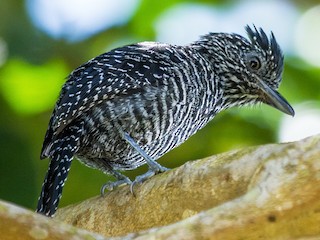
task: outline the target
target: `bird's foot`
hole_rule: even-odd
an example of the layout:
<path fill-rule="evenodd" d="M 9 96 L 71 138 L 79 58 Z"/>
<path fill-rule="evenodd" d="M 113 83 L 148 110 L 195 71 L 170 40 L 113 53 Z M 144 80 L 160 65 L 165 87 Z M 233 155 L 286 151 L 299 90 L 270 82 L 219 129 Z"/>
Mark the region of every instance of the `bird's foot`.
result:
<path fill-rule="evenodd" d="M 134 187 L 136 184 L 140 184 L 147 180 L 153 176 L 159 173 L 165 172 L 166 171 L 171 169 L 164 167 L 159 164 L 158 164 L 156 169 L 152 168 L 151 168 L 145 173 L 136 177 L 134 181 L 130 184 L 130 191 L 134 196 Z"/>
<path fill-rule="evenodd" d="M 105 192 L 105 190 L 111 191 L 119 186 L 124 185 L 130 185 L 130 186 L 132 185 L 132 181 L 127 177 L 125 177 L 121 179 L 117 179 L 119 180 L 112 182 L 114 181 L 110 181 L 104 184 L 101 188 L 100 192 L 101 196 L 104 196 Z"/>

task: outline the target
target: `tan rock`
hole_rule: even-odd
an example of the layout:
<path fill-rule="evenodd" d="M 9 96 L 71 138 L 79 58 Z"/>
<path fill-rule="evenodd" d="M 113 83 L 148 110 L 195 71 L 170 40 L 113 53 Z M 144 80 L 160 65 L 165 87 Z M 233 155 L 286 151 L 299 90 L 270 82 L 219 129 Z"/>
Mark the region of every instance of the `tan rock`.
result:
<path fill-rule="evenodd" d="M 311 240 L 320 239 L 320 134 L 294 143 L 268 145 L 237 150 L 196 161 L 191 161 L 178 168 L 156 176 L 147 181 L 143 184 L 135 187 L 135 197 L 126 186 L 107 193 L 105 197 L 96 197 L 85 201 L 59 210 L 55 219 L 50 219 L 10 204 L 0 201 L 0 239 L 104 239 L 101 235 L 91 233 L 78 228 L 83 228 L 116 239 L 247 239 L 304 239 Z M 71 226 L 65 223 L 71 224 L 77 227 Z"/>
<path fill-rule="evenodd" d="M 64 240 L 68 239 L 81 240 L 91 240 L 95 239 L 100 240 L 105 239 L 103 236 L 86 231 L 58 221 L 35 213 L 33 212 L 17 206 L 0 200 L 0 239 L 3 240 Z"/>
<path fill-rule="evenodd" d="M 135 186 L 135 197 L 130 192 L 128 187 L 123 187 L 109 193 L 104 197 L 96 197 L 83 202 L 60 210 L 57 215 L 57 219 L 107 236 L 116 236 L 125 235 L 131 232 L 137 233 L 128 235 L 127 239 L 194 239 L 299 239 L 303 237 L 320 237 L 320 135 L 292 143 L 268 145 L 237 150 L 196 161 L 191 161 L 178 168 L 156 176 L 152 178 L 140 186 Z"/>

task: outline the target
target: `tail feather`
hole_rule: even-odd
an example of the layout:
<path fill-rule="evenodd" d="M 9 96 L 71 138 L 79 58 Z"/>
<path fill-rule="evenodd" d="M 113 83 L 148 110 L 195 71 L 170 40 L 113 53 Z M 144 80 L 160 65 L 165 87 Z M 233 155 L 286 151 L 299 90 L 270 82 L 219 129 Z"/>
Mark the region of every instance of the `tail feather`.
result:
<path fill-rule="evenodd" d="M 52 148 L 52 144 L 54 135 L 54 131 L 52 126 L 53 118 L 54 117 L 51 117 L 48 128 L 46 132 L 42 148 L 41 152 L 40 159 L 43 159 L 49 157 L 51 146 Z"/>
<path fill-rule="evenodd" d="M 47 173 L 42 186 L 42 190 L 39 198 L 37 207 L 36 212 L 43 214 L 47 216 L 53 216 L 57 209 L 60 200 L 62 195 L 62 191 L 70 169 L 72 160 L 75 153 L 79 147 L 79 137 L 81 133 L 81 129 L 77 127 L 73 127 L 68 129 L 65 133 L 65 137 L 56 140 L 52 143 L 50 153 L 49 155 L 51 159 Z"/>
<path fill-rule="evenodd" d="M 43 184 L 41 193 L 38 201 L 37 212 L 41 213 L 48 216 L 52 216 L 56 211 L 61 197 L 64 184 L 67 178 L 68 172 L 69 172 L 73 156 L 73 153 L 69 151 L 62 153 L 62 155 L 59 153 L 54 155 L 52 158 Z"/>

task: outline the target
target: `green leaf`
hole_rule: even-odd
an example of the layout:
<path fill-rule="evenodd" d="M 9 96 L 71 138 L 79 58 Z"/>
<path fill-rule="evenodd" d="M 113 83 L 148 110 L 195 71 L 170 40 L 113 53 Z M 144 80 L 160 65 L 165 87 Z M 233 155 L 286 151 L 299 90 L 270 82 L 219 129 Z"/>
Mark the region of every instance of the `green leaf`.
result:
<path fill-rule="evenodd" d="M 35 114 L 52 108 L 57 98 L 62 85 L 68 73 L 65 64 L 60 60 L 51 61 L 43 65 L 34 65 L 19 59 L 12 59 L 5 65 L 0 73 L 0 92 L 13 110 L 20 114 Z"/>

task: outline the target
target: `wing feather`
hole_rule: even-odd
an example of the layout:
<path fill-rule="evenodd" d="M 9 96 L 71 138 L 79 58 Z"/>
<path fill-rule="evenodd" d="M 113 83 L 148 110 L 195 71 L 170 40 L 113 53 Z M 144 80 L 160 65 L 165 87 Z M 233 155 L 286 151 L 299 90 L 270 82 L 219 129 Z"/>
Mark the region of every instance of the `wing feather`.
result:
<path fill-rule="evenodd" d="M 51 118 L 42 149 L 41 158 L 48 157 L 51 144 L 55 137 L 59 135 L 72 121 L 104 101 L 109 101 L 120 95 L 128 95 L 143 91 L 147 91 L 149 87 L 158 87 L 166 82 L 165 80 L 169 77 L 168 63 L 165 59 L 166 54 L 159 55 L 159 48 L 155 51 L 151 47 L 145 48 L 145 46 L 136 44 L 120 48 L 114 50 L 103 54 L 91 60 L 74 70 L 69 76 L 62 89 Z"/>

